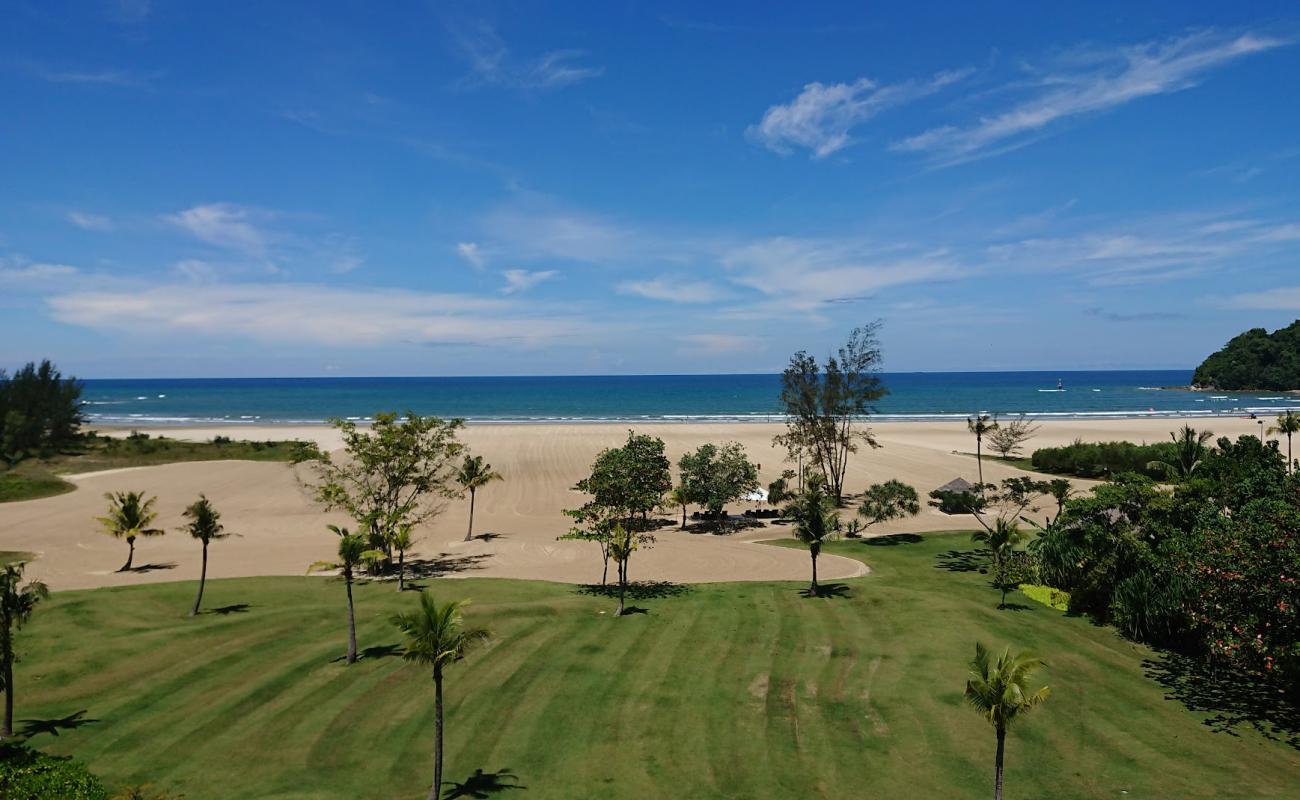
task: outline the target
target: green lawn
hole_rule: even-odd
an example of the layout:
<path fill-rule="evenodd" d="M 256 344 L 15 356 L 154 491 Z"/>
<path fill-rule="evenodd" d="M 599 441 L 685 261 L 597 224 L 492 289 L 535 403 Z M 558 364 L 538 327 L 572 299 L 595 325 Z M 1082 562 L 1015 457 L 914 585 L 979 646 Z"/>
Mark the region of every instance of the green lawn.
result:
<path fill-rule="evenodd" d="M 615 620 L 612 601 L 557 584 L 486 579 L 432 581 L 439 598 L 472 598 L 468 619 L 495 630 L 495 643 L 451 670 L 448 682 L 448 777 L 460 783 L 481 769 L 471 797 L 566 798 L 705 798 L 988 797 L 991 793 L 994 731 L 962 702 L 965 668 L 975 642 L 1033 648 L 1048 659 L 1053 696 L 1008 737 L 1007 798 L 1284 797 L 1300 786 L 1300 751 L 1241 724 L 1232 734 L 1213 731 L 1144 671 L 1152 653 L 1088 622 L 1011 594 L 1017 610 L 996 610 L 997 595 L 974 570 L 966 537 L 952 534 L 833 544 L 829 551 L 864 559 L 875 574 L 841 583 L 834 598 L 804 599 L 797 582 L 702 585 L 634 601 L 647 612 Z M 333 579 L 304 577 L 210 581 L 206 605 L 222 612 L 186 619 L 194 585 L 182 583 L 60 593 L 42 608 L 20 639 L 18 726 L 34 729 L 33 746 L 83 759 L 112 784 L 150 782 L 194 800 L 209 798 L 420 798 L 431 770 L 432 694 L 428 674 L 390 654 L 401 641 L 386 617 L 415 602 L 386 583 L 362 586 L 357 593 L 363 661 L 349 668 L 335 659 L 344 652 L 343 587 Z M 509 774 L 525 790 L 493 790 L 496 773 Z M 211 568 L 221 574 L 219 544 Z"/>
<path fill-rule="evenodd" d="M 75 484 L 61 479 L 39 464 L 24 462 L 13 468 L 0 469 L 0 502 L 38 499 L 52 496 L 75 490 Z"/>

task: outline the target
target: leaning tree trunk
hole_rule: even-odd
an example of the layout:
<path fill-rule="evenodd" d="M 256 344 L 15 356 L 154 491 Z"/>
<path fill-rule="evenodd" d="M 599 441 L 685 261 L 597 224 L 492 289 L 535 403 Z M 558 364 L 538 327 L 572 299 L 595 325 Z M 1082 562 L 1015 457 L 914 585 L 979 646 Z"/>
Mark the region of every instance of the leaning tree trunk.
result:
<path fill-rule="evenodd" d="M 3 641 L 0 645 L 3 655 L 3 673 L 5 697 L 5 703 L 3 725 L 0 729 L 0 739 L 7 739 L 12 736 L 14 697 L 14 684 L 13 680 L 11 635 L 7 619 L 2 633 Z"/>
<path fill-rule="evenodd" d="M 191 617 L 196 616 L 199 612 L 204 591 L 206 575 L 206 570 L 208 562 L 208 545 L 206 541 L 203 544 L 201 574 L 197 595 L 192 609 L 190 613 Z"/>
<path fill-rule="evenodd" d="M 812 566 L 812 577 L 809 592 L 811 596 L 819 596 L 819 588 L 817 576 L 817 562 L 818 554 L 816 550 L 810 550 Z"/>
<path fill-rule="evenodd" d="M 435 696 L 435 760 L 434 777 L 428 800 L 438 800 L 443 777 L 443 679 L 441 665 L 435 665 L 434 672 Z"/>
<path fill-rule="evenodd" d="M 467 533 L 464 541 L 468 542 L 472 540 L 473 521 L 475 504 L 476 492 L 472 487 L 470 490 L 471 500 Z"/>
<path fill-rule="evenodd" d="M 117 571 L 122 572 L 131 570 L 133 562 L 134 550 L 134 537 L 130 537 L 127 539 L 129 547 L 128 559 L 122 567 Z"/>
<path fill-rule="evenodd" d="M 1000 727 L 997 730 L 997 745 L 995 761 L 995 789 L 994 800 L 1001 800 L 1003 791 L 1003 771 L 1005 740 L 1006 730 Z"/>
<path fill-rule="evenodd" d="M 346 575 L 345 579 L 348 607 L 348 649 L 346 659 L 346 663 L 351 664 L 357 662 L 357 648 L 355 626 L 355 618 L 351 575 Z"/>

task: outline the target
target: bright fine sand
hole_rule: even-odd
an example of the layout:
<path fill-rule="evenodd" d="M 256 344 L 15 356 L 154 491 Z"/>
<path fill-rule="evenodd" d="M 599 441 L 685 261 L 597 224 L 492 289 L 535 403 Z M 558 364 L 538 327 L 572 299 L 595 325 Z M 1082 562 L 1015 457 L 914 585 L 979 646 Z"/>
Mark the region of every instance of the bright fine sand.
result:
<path fill-rule="evenodd" d="M 179 531 L 182 509 L 204 492 L 220 511 L 227 530 L 239 536 L 212 544 L 209 576 L 302 575 L 311 562 L 332 557 L 335 541 L 324 525 L 349 523 L 342 515 L 321 513 L 301 484 L 307 468 L 274 463 L 224 461 L 171 464 L 73 476 L 77 491 L 40 500 L 0 504 L 0 550 L 38 553 L 28 572 L 59 590 L 198 578 L 200 545 Z M 583 496 L 572 490 L 600 449 L 619 445 L 626 436 L 627 424 L 470 424 L 461 438 L 506 478 L 479 491 L 473 542 L 463 542 L 469 501 L 450 501 L 441 516 L 420 530 L 415 556 L 440 561 L 448 575 L 511 577 L 582 583 L 600 580 L 600 557 L 595 544 L 555 540 L 569 528 L 562 509 L 579 505 Z M 633 557 L 632 579 L 683 582 L 807 579 L 808 559 L 804 552 L 761 545 L 758 540 L 791 536 L 789 526 L 770 526 L 727 536 L 679 532 L 675 526 L 659 530 L 657 543 Z M 852 461 L 846 490 L 859 493 L 868 483 L 897 478 L 916 487 L 921 496 L 956 476 L 975 481 L 974 441 L 962 420 L 927 422 L 892 422 L 873 426 L 881 449 L 864 448 Z M 740 441 L 760 467 L 764 485 L 789 466 L 770 441 L 782 426 L 756 423 L 694 424 L 636 424 L 636 430 L 664 438 L 671 459 L 704 442 Z M 137 541 L 135 564 L 151 568 L 125 574 L 114 572 L 125 561 L 127 545 L 104 535 L 94 517 L 105 512 L 104 492 L 139 489 L 158 496 L 156 525 L 167 530 L 166 536 Z M 1172 419 L 1046 421 L 1027 449 L 1084 440 L 1161 441 L 1183 421 Z M 324 427 L 159 428 L 148 433 L 201 440 L 220 434 L 247 439 L 311 439 L 332 450 L 340 445 L 335 431 Z M 917 518 L 871 530 L 871 534 L 971 528 L 971 519 L 925 508 Z M 1191 421 L 1220 435 L 1258 434 L 1260 426 L 1250 419 L 1218 418 Z M 864 574 L 859 561 L 828 555 L 819 560 L 819 578 L 834 579 Z M 1023 473 L 997 461 L 985 460 L 985 480 L 992 481 Z M 734 503 L 733 514 L 751 506 Z"/>

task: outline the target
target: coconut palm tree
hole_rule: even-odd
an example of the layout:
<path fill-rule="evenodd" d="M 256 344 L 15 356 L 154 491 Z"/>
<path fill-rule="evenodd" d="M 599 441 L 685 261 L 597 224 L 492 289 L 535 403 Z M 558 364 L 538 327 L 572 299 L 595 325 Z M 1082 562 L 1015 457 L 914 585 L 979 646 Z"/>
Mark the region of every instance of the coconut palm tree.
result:
<path fill-rule="evenodd" d="M 136 537 L 162 536 L 166 531 L 148 526 L 157 518 L 157 513 L 152 510 L 157 497 L 146 498 L 143 492 L 116 492 L 103 495 L 110 502 L 108 515 L 97 518 L 109 536 L 125 540 L 129 547 L 128 559 L 118 572 L 129 571 L 132 567 Z"/>
<path fill-rule="evenodd" d="M 983 494 L 982 461 L 982 442 L 983 436 L 999 427 L 996 419 L 987 414 L 979 414 L 967 419 L 969 433 L 975 434 L 977 441 L 977 468 L 981 494 Z"/>
<path fill-rule="evenodd" d="M 794 524 L 795 537 L 809 547 L 812 570 L 809 596 L 818 596 L 820 592 L 817 577 L 817 559 L 823 544 L 833 538 L 840 531 L 840 522 L 833 499 L 827 495 L 820 480 L 809 480 L 803 492 L 787 512 Z"/>
<path fill-rule="evenodd" d="M 4 722 L 0 728 L 0 739 L 8 739 L 12 734 L 14 699 L 13 664 L 15 660 L 14 633 L 28 621 L 38 602 L 49 595 L 48 589 L 43 582 L 32 580 L 21 586 L 25 564 L 17 561 L 0 567 L 0 664 L 5 694 Z"/>
<path fill-rule="evenodd" d="M 220 514 L 202 493 L 199 499 L 188 507 L 183 514 L 189 521 L 183 530 L 202 543 L 202 561 L 200 581 L 196 598 L 189 616 L 196 616 L 199 612 L 204 591 L 208 561 L 208 547 L 211 541 L 229 537 L 220 521 Z"/>
<path fill-rule="evenodd" d="M 474 509 L 476 491 L 492 481 L 503 480 L 503 476 L 492 470 L 491 465 L 485 462 L 481 456 L 474 456 L 466 455 L 455 476 L 457 481 L 464 490 L 468 490 L 470 494 L 470 502 L 469 524 L 464 542 L 472 539 Z"/>
<path fill-rule="evenodd" d="M 405 552 L 413 547 L 415 541 L 410 524 L 401 524 L 391 536 L 390 545 L 398 552 L 398 585 L 397 592 L 405 591 L 404 578 L 404 560 Z"/>
<path fill-rule="evenodd" d="M 357 652 L 354 601 L 352 588 L 357 569 L 363 564 L 384 558 L 384 553 L 379 550 L 368 549 L 366 536 L 359 534 L 352 534 L 345 528 L 329 524 L 328 529 L 338 536 L 338 557 L 336 561 L 317 561 L 308 568 L 308 572 L 319 571 L 338 571 L 346 586 L 348 613 L 348 646 L 345 663 L 351 664 L 357 661 Z"/>
<path fill-rule="evenodd" d="M 1063 512 L 1064 506 L 1067 500 L 1074 495 L 1074 487 L 1068 479 L 1060 478 L 1049 480 L 1046 487 L 1049 493 L 1057 503 L 1057 518 Z"/>
<path fill-rule="evenodd" d="M 1046 700 L 1050 693 L 1050 688 L 1045 686 L 1031 693 L 1026 684 L 1030 675 L 1043 666 L 1042 660 L 1025 653 L 1013 655 L 1008 647 L 995 663 L 991 662 L 990 653 L 981 643 L 976 643 L 976 655 L 969 665 L 971 670 L 965 689 L 965 698 L 995 727 L 997 739 L 994 798 L 998 800 L 1002 799 L 1004 753 L 1006 731 L 1015 720 Z"/>
<path fill-rule="evenodd" d="M 1206 443 L 1214 436 L 1210 431 L 1198 431 L 1185 423 L 1179 431 L 1171 432 L 1170 436 L 1175 445 L 1174 457 L 1171 461 L 1155 460 L 1148 462 L 1147 468 L 1154 471 L 1162 471 L 1167 478 L 1189 479 L 1202 462 L 1207 451 Z"/>
<path fill-rule="evenodd" d="M 1269 427 L 1267 432 L 1271 435 L 1280 434 L 1285 434 L 1287 439 L 1287 464 L 1288 472 L 1293 471 L 1294 467 L 1292 452 L 1292 435 L 1300 432 L 1300 415 L 1294 410 L 1289 409 L 1277 416 L 1277 424 Z"/>
<path fill-rule="evenodd" d="M 685 488 L 681 486 L 677 486 L 670 490 L 665 497 L 665 501 L 670 507 L 675 508 L 680 507 L 682 514 L 680 530 L 685 530 L 687 526 L 687 510 L 688 502 Z"/>
<path fill-rule="evenodd" d="M 444 724 L 443 713 L 443 692 L 444 670 L 464 657 L 471 649 L 489 638 L 488 630 L 482 628 L 465 626 L 461 610 L 468 601 L 452 601 L 439 605 L 428 591 L 422 591 L 416 611 L 395 615 L 391 621 L 408 637 L 403 655 L 405 660 L 431 667 L 435 693 L 435 745 L 434 776 L 428 800 L 437 800 L 442 785 Z"/>

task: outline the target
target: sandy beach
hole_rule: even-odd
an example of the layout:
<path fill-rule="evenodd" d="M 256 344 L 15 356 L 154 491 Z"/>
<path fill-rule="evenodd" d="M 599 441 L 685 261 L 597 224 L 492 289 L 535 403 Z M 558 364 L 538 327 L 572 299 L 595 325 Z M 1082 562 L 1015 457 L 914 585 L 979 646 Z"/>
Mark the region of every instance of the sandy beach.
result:
<path fill-rule="evenodd" d="M 179 531 L 182 509 L 203 491 L 222 513 L 227 529 L 239 536 L 213 544 L 209 576 L 302 575 L 311 562 L 332 556 L 333 536 L 324 529 L 327 523 L 349 524 L 343 515 L 322 513 L 303 486 L 307 468 L 275 463 L 226 461 L 173 464 L 71 476 L 77 491 L 41 500 L 0 504 L 0 550 L 37 553 L 29 572 L 59 590 L 198 578 L 200 546 Z M 601 564 L 595 544 L 555 540 L 569 528 L 561 509 L 578 505 L 582 496 L 572 490 L 600 449 L 622 443 L 629 425 L 612 424 L 488 424 L 468 426 L 461 438 L 506 477 L 479 493 L 473 542 L 464 543 L 468 501 L 451 501 L 438 518 L 420 529 L 415 555 L 446 576 L 491 576 L 582 583 L 599 581 Z M 633 579 L 684 582 L 805 579 L 809 568 L 806 552 L 762 545 L 758 541 L 791 536 L 789 527 L 772 525 L 725 536 L 663 528 L 654 547 L 637 553 L 631 570 Z M 864 449 L 852 459 L 847 488 L 856 493 L 870 483 L 895 478 L 915 486 L 921 495 L 957 476 L 975 480 L 974 442 L 962 420 L 927 422 L 892 422 L 873 426 L 881 449 Z M 663 437 L 672 460 L 703 442 L 740 441 L 758 465 L 765 484 L 790 466 L 770 441 L 783 427 L 775 424 L 657 424 L 633 426 L 639 431 Z M 126 574 L 114 572 L 126 558 L 126 545 L 103 534 L 94 518 L 105 511 L 104 492 L 140 489 L 158 496 L 158 525 L 169 533 L 137 542 L 136 564 L 148 568 Z M 1046 420 L 1028 448 L 1065 444 L 1075 440 L 1164 441 L 1181 419 Z M 154 428 L 148 433 L 203 441 L 219 434 L 234 438 L 311 440 L 330 450 L 340 445 L 333 429 L 316 426 Z M 872 535 L 895 532 L 970 529 L 971 520 L 925 508 L 918 517 L 871 531 Z M 1246 418 L 1193 419 L 1192 424 L 1221 436 L 1258 435 L 1260 425 Z M 836 579 L 862 574 L 861 563 L 827 555 L 819 566 L 823 579 Z M 1023 473 L 1004 463 L 985 460 L 985 479 L 992 481 Z"/>

